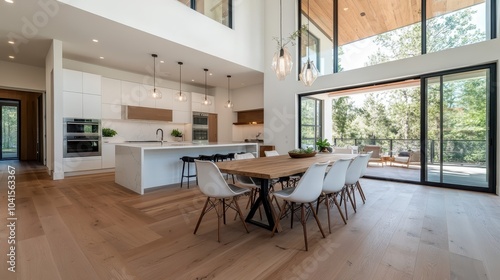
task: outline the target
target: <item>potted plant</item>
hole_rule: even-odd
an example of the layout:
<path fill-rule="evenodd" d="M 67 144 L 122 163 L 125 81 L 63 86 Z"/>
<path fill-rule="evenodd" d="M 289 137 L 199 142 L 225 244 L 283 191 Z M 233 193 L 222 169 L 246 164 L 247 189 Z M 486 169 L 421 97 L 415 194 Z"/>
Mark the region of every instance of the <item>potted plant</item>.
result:
<path fill-rule="evenodd" d="M 102 128 L 102 134 L 103 140 L 104 142 L 108 142 L 108 139 L 117 135 L 117 133 L 114 129 L 108 128 Z"/>
<path fill-rule="evenodd" d="M 182 141 L 183 134 L 182 133 L 179 129 L 173 129 L 171 133 L 171 136 L 175 137 L 177 141 Z"/>
<path fill-rule="evenodd" d="M 319 152 L 330 152 L 332 151 L 330 146 L 332 146 L 326 138 L 325 139 L 321 139 L 316 142 L 316 146 L 317 146 Z"/>

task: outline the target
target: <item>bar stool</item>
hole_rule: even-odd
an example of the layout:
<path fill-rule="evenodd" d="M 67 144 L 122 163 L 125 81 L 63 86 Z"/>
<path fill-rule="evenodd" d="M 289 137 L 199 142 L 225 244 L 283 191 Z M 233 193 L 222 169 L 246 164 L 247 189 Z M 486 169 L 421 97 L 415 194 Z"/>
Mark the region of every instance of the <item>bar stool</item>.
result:
<path fill-rule="evenodd" d="M 213 161 L 216 162 L 222 162 L 227 160 L 231 160 L 234 159 L 234 153 L 230 153 L 232 154 L 232 159 L 230 158 L 230 154 L 214 154 L 213 157 Z M 230 174 L 232 175 L 233 185 L 235 182 L 234 175 Z M 226 175 L 226 180 L 228 180 L 228 174 L 224 174 Z"/>
<path fill-rule="evenodd" d="M 193 164 L 196 162 L 193 160 L 198 159 L 198 157 L 184 156 L 179 159 L 183 161 L 182 174 L 181 179 L 181 183 L 180 187 L 182 188 L 184 178 L 187 178 L 187 187 L 189 190 L 189 178 L 194 177 L 196 177 L 196 181 L 198 185 L 197 174 L 191 175 L 190 172 L 190 166 L 191 162 Z M 187 175 L 185 175 L 185 167 L 187 163 Z"/>
<path fill-rule="evenodd" d="M 198 159 L 204 161 L 215 161 L 214 159 L 214 155 L 199 155 Z"/>

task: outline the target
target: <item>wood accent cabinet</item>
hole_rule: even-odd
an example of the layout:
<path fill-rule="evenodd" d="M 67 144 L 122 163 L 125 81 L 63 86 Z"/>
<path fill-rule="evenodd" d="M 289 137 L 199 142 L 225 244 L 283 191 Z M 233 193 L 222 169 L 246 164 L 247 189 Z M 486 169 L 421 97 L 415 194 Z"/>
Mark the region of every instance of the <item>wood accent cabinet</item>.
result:
<path fill-rule="evenodd" d="M 208 138 L 209 142 L 217 142 L 218 140 L 218 118 L 217 114 L 209 113 L 208 116 Z"/>
<path fill-rule="evenodd" d="M 126 111 L 125 109 L 126 114 L 125 119 L 149 120 L 164 121 L 172 122 L 172 110 L 168 109 L 163 109 L 143 107 L 133 106 L 126 106 Z"/>
<path fill-rule="evenodd" d="M 242 111 L 238 112 L 238 121 L 234 124 L 236 125 L 251 124 L 262 124 L 264 121 L 264 110 L 262 109 L 258 109 L 256 110 Z"/>

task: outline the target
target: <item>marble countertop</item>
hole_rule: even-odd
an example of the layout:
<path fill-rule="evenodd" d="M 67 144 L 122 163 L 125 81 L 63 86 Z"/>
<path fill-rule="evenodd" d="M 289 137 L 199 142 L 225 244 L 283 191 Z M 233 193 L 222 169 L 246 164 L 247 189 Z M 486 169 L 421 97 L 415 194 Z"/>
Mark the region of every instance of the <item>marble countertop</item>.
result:
<path fill-rule="evenodd" d="M 202 143 L 180 142 L 137 142 L 133 143 L 127 142 L 129 143 L 114 143 L 118 146 L 123 146 L 140 148 L 145 149 L 170 149 L 189 148 L 212 147 L 222 147 L 237 146 L 256 145 L 257 143 L 225 142 L 211 143 Z"/>

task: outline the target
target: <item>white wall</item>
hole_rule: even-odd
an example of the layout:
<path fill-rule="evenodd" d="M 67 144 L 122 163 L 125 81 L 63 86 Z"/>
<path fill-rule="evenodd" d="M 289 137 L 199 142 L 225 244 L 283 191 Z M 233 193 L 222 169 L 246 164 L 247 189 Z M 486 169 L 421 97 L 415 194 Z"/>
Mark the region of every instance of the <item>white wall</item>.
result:
<path fill-rule="evenodd" d="M 257 109 L 261 109 L 264 107 L 263 84 L 258 84 L 260 85 L 255 85 L 236 89 L 231 91 L 231 99 L 234 105 L 232 110 L 236 112 L 241 111 Z M 226 95 L 226 101 L 227 99 L 227 93 Z"/>
<path fill-rule="evenodd" d="M 33 91 L 45 91 L 46 87 L 45 74 L 45 68 L 31 66 L 10 62 L 0 61 L 0 87 L 5 88 L 22 90 Z"/>
<path fill-rule="evenodd" d="M 60 179 L 64 179 L 63 162 L 63 104 L 63 99 L 62 90 L 63 86 L 62 51 L 62 42 L 57 40 L 52 40 L 52 44 L 46 56 L 45 68 L 46 84 L 46 130 L 47 148 L 46 153 L 48 170 L 54 180 Z"/>
<path fill-rule="evenodd" d="M 109 0 L 105 1 L 95 0 L 80 1 L 76 0 L 60 0 L 62 2 L 137 29 L 206 53 L 259 71 L 263 71 L 263 54 L 264 0 L 240 1 L 233 1 L 233 30 L 193 10 L 177 1 L 153 0 L 147 1 L 147 6 L 143 1 L 129 0 Z"/>

